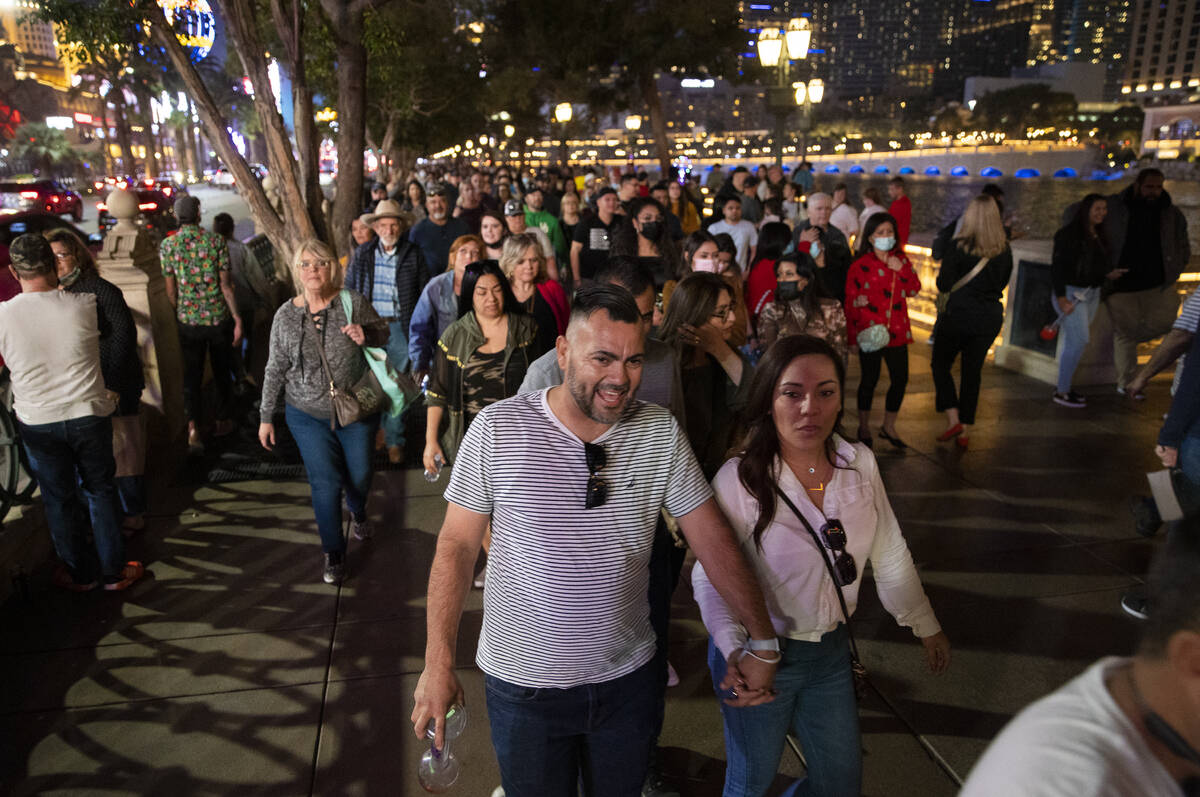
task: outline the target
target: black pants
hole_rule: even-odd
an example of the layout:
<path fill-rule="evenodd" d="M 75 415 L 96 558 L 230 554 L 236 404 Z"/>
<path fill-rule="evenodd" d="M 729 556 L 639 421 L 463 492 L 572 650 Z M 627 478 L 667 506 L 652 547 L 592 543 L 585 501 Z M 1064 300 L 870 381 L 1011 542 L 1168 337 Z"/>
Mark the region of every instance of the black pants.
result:
<path fill-rule="evenodd" d="M 859 351 L 861 374 L 857 395 L 857 408 L 861 411 L 869 411 L 872 406 L 874 392 L 878 383 L 882 368 L 882 363 L 886 362 L 890 383 L 886 397 L 885 408 L 887 412 L 899 412 L 905 393 L 908 379 L 908 359 L 907 344 L 870 352 Z"/>
<path fill-rule="evenodd" d="M 656 721 L 653 737 L 656 742 L 661 733 L 665 712 L 665 694 L 668 669 L 668 656 L 671 601 L 688 551 L 674 544 L 674 539 L 660 513 L 657 525 L 650 564 L 649 589 L 649 618 L 657 638 L 656 653 L 653 661 L 656 689 Z"/>
<path fill-rule="evenodd" d="M 936 394 L 936 409 L 940 412 L 957 407 L 961 423 L 974 424 L 981 384 L 981 374 L 988 350 L 996 335 L 980 335 L 966 334 L 939 324 L 935 329 L 931 368 Z M 961 370 L 961 386 L 957 393 L 951 371 L 955 358 L 961 353 L 962 357 Z"/>
<path fill-rule="evenodd" d="M 179 324 L 178 331 L 184 367 L 183 392 L 185 414 L 188 420 L 199 424 L 202 418 L 202 391 L 206 355 L 210 358 L 213 383 L 218 395 L 218 402 L 212 413 L 216 420 L 227 420 L 230 415 L 234 350 L 232 345 L 234 325 L 232 317 L 214 326 L 198 326 Z"/>

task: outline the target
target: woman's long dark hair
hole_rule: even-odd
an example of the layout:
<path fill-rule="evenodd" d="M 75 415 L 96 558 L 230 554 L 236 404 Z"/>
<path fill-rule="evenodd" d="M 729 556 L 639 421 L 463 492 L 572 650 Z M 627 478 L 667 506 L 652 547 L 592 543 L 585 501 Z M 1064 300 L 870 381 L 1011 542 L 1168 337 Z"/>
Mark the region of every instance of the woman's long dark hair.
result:
<path fill-rule="evenodd" d="M 493 246 L 484 242 L 485 249 L 490 246 L 493 248 L 503 248 L 503 244 L 510 234 L 504 218 L 499 212 L 489 210 L 483 212 L 480 217 L 481 223 L 484 218 L 491 218 L 499 222 L 501 230 L 501 237 Z M 482 241 L 482 233 L 480 237 Z"/>
<path fill-rule="evenodd" d="M 777 260 L 792 241 L 792 231 L 784 222 L 771 222 L 764 225 L 760 231 L 755 255 L 759 259 Z"/>
<path fill-rule="evenodd" d="M 716 241 L 713 235 L 703 229 L 692 232 L 685 240 L 683 247 L 683 257 L 677 279 L 681 279 L 692 272 L 692 261 L 695 254 L 702 245 L 710 242 L 716 245 Z"/>
<path fill-rule="evenodd" d="M 1107 202 L 1107 197 L 1097 193 L 1092 193 L 1085 196 L 1080 202 L 1075 214 L 1068 224 L 1081 244 L 1088 240 L 1088 220 L 1093 206 L 1098 202 Z M 1107 249 L 1107 239 L 1104 221 L 1094 229 L 1101 246 Z"/>
<path fill-rule="evenodd" d="M 513 293 L 508 279 L 504 274 L 496 260 L 489 259 L 475 262 L 468 265 L 464 272 L 458 304 L 458 319 L 474 311 L 473 298 L 474 290 L 479 279 L 486 275 L 493 275 L 499 282 L 503 293 L 502 312 L 506 315 L 521 311 Z"/>
<path fill-rule="evenodd" d="M 795 264 L 798 278 L 806 280 L 806 286 L 800 293 L 800 298 L 804 311 L 806 319 L 810 321 L 821 316 L 820 304 L 822 299 L 827 298 L 821 288 L 817 275 L 817 266 L 812 257 L 806 253 L 797 251 L 782 256 L 775 264 L 775 272 L 778 284 L 779 267 L 784 263 L 790 262 Z"/>
<path fill-rule="evenodd" d="M 871 237 L 883 223 L 891 223 L 894 232 L 898 237 L 898 222 L 890 213 L 879 212 L 871 215 L 867 220 L 864 226 L 863 231 L 858 241 L 859 246 L 855 257 L 861 257 L 874 250 L 874 246 L 871 242 Z M 896 252 L 902 255 L 903 252 Z"/>
<path fill-rule="evenodd" d="M 808 334 L 781 337 L 764 355 L 754 372 L 749 390 L 748 401 L 742 416 L 747 427 L 738 470 L 739 481 L 758 503 L 759 513 L 752 533 L 756 547 L 761 551 L 761 536 L 774 519 L 777 507 L 775 488 L 779 475 L 774 470 L 774 464 L 781 451 L 773 413 L 776 388 L 785 370 L 796 357 L 814 354 L 828 358 L 834 366 L 839 386 L 839 393 L 844 396 L 845 366 L 834 348 L 826 341 Z M 832 435 L 842 434 L 841 425 L 844 407 L 839 409 L 832 433 L 824 442 L 827 460 L 837 468 L 836 446 Z"/>
<path fill-rule="evenodd" d="M 672 295 L 658 334 L 661 340 L 676 347 L 680 354 L 680 363 L 688 362 L 692 354 L 692 346 L 684 344 L 679 340 L 679 330 L 682 325 L 690 325 L 697 328 L 706 324 L 715 310 L 722 292 L 728 293 L 733 298 L 733 290 L 720 275 L 704 272 L 693 272 L 680 281 Z"/>
<path fill-rule="evenodd" d="M 666 220 L 666 212 L 662 205 L 652 198 L 646 197 L 632 199 L 627 216 L 619 219 L 612 234 L 611 255 L 624 255 L 636 258 L 639 256 L 638 233 L 633 224 L 639 213 L 647 206 L 652 206 L 658 209 L 662 218 L 658 237 L 654 243 L 663 262 L 663 273 L 667 279 L 680 273 L 680 260 L 679 247 L 671 240 L 670 233 Z"/>

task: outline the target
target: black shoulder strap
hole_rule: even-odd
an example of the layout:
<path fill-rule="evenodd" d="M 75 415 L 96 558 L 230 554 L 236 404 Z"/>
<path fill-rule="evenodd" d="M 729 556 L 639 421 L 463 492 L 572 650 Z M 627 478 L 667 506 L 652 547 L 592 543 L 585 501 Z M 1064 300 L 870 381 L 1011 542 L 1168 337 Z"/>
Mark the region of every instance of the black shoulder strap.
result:
<path fill-rule="evenodd" d="M 779 487 L 776 483 L 774 488 L 778 496 L 782 500 L 801 522 L 810 535 L 824 563 L 829 576 L 835 587 L 846 624 L 850 645 L 855 661 L 860 661 L 852 629 L 851 621 L 844 595 L 833 570 L 833 566 L 826 552 L 826 548 L 807 519 Z"/>

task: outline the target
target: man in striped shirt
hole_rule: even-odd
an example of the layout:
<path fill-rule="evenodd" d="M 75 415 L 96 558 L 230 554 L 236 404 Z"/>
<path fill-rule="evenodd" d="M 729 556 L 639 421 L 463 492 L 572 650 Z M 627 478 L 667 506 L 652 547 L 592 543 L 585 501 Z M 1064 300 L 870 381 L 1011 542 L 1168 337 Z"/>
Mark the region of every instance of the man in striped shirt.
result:
<path fill-rule="evenodd" d="M 699 561 L 718 571 L 712 581 L 748 627 L 751 650 L 768 652 L 744 657 L 726 686 L 736 687 L 736 705 L 770 701 L 778 644 L 756 581 L 716 504 L 684 434 L 667 409 L 634 400 L 645 354 L 637 306 L 628 291 L 609 285 L 591 285 L 578 292 L 567 333 L 556 344 L 566 383 L 499 402 L 480 413 L 465 436 L 445 495 L 449 503 L 431 572 L 428 596 L 426 666 L 417 686 L 412 720 L 419 738 L 432 717 L 441 747 L 445 710 L 464 695 L 454 669 L 457 628 L 484 532 L 491 522 L 492 540 L 477 663 L 485 673 L 489 721 L 506 797 L 568 797 L 582 776 L 588 795 L 639 795 L 648 765 L 655 711 L 654 634 L 647 609 L 648 566 L 660 509 L 673 514 Z"/>

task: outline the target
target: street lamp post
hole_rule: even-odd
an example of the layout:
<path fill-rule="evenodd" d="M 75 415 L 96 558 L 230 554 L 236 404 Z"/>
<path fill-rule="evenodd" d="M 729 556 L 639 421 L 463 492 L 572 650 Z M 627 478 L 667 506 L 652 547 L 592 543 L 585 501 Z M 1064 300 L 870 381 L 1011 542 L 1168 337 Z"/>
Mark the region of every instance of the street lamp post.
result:
<path fill-rule="evenodd" d="M 791 59 L 802 60 L 807 59 L 812 33 L 811 26 L 807 18 L 792 18 L 784 29 L 766 28 L 761 30 L 758 39 L 758 56 L 763 67 L 776 69 L 778 82 L 767 90 L 768 106 L 775 116 L 775 165 L 782 165 L 783 139 L 787 118 L 797 106 L 802 108 L 801 130 L 806 135 L 811 126 L 811 105 L 820 102 L 824 91 L 823 82 L 817 79 L 810 80 L 808 84 L 790 82 Z"/>
<path fill-rule="evenodd" d="M 554 107 L 554 119 L 563 126 L 561 141 L 561 155 L 562 165 L 566 166 L 568 161 L 567 142 L 566 138 L 567 132 L 567 125 L 571 121 L 573 114 L 573 109 L 571 103 L 567 102 L 562 102 Z"/>
<path fill-rule="evenodd" d="M 634 148 L 636 144 L 637 134 L 642 124 L 642 118 L 640 115 L 632 114 L 625 118 L 624 125 L 627 131 L 627 138 L 628 158 L 631 168 L 635 161 L 635 157 Z"/>

